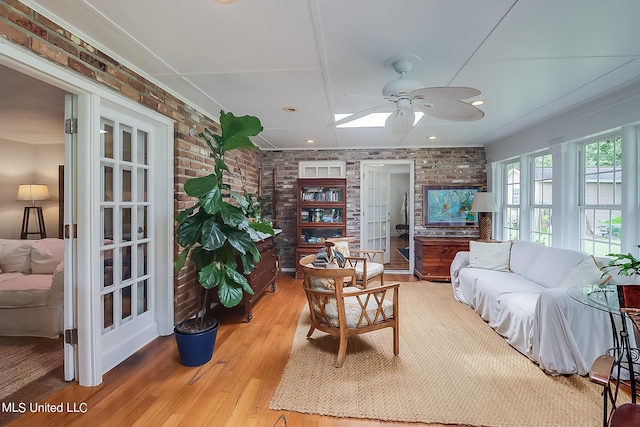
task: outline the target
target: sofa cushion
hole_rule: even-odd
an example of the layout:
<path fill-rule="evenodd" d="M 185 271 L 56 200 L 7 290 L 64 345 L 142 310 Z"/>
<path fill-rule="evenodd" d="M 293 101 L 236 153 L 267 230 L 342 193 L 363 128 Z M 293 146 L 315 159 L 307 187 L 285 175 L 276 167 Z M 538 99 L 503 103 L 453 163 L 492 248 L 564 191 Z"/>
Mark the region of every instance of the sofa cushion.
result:
<path fill-rule="evenodd" d="M 512 243 L 510 261 L 510 270 L 515 273 L 523 277 L 527 277 L 531 266 L 535 261 L 540 253 L 545 249 L 545 246 L 533 242 L 514 240 Z"/>
<path fill-rule="evenodd" d="M 470 241 L 470 255 L 469 259 L 471 267 L 500 271 L 509 271 L 509 265 L 511 245 L 511 241 L 496 243 Z"/>
<path fill-rule="evenodd" d="M 64 252 L 64 242 L 62 239 L 48 238 L 47 238 L 36 241 L 33 245 L 31 253 L 31 270 L 32 274 L 53 274 L 58 264 L 63 260 Z"/>
<path fill-rule="evenodd" d="M 393 302 L 388 300 L 382 300 L 382 310 L 384 317 L 378 310 L 378 304 L 375 298 L 368 298 L 364 295 L 358 296 L 348 296 L 344 298 L 346 321 L 347 328 L 356 328 L 363 314 L 363 308 L 370 320 L 374 323 L 384 322 L 384 318 L 393 318 Z M 337 302 L 335 298 L 329 298 L 325 303 L 324 307 L 328 322 L 332 327 L 337 328 L 339 327 Z M 359 292 L 361 289 L 354 287 L 346 287 L 342 290 L 344 294 Z M 317 304 L 313 309 L 319 314 L 322 312 L 321 308 Z M 364 323 L 366 326 L 366 319 Z"/>
<path fill-rule="evenodd" d="M 32 240 L 0 240 L 0 267 L 4 273 L 20 272 L 21 273 L 27 274 L 31 273 L 31 252 L 34 241 Z"/>
<path fill-rule="evenodd" d="M 6 279 L 9 279 L 0 281 L 0 308 L 34 307 L 47 305 L 52 281 L 52 277 L 47 275 L 35 275 L 31 274 L 25 275 L 18 273 L 6 273 L 2 275 L 4 276 L 8 274 L 12 276 Z"/>
<path fill-rule="evenodd" d="M 540 253 L 532 264 L 526 277 L 528 279 L 549 288 L 559 287 L 571 271 L 574 268 L 588 256 L 587 254 L 572 250 L 548 247 L 545 247 Z"/>
<path fill-rule="evenodd" d="M 605 274 L 603 278 L 602 272 L 598 267 L 596 260 L 591 256 L 587 256 L 584 260 L 577 265 L 565 278 L 560 287 L 566 288 L 574 286 L 591 285 L 593 286 L 607 283 L 612 277 L 610 274 Z"/>

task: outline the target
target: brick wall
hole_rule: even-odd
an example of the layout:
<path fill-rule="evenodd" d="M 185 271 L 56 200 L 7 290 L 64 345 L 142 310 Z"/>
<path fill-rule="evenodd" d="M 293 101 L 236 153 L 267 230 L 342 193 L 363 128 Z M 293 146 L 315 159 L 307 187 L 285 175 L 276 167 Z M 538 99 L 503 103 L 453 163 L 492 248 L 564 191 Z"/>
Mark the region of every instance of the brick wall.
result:
<path fill-rule="evenodd" d="M 359 238 L 360 232 L 360 160 L 410 160 L 414 161 L 415 183 L 415 214 L 414 221 L 416 234 L 432 236 L 465 236 L 478 237 L 478 228 L 432 227 L 423 227 L 423 195 L 422 190 L 424 185 L 471 185 L 480 184 L 486 187 L 486 162 L 484 148 L 475 148 L 444 148 L 361 150 L 340 150 L 274 151 L 260 153 L 260 163 L 262 174 L 262 194 L 273 198 L 277 201 L 278 226 L 283 229 L 280 239 L 283 244 L 283 264 L 285 268 L 295 268 L 295 249 L 297 244 L 296 221 L 298 162 L 303 161 L 337 160 L 346 162 L 347 194 L 347 234 Z M 276 186 L 273 182 L 273 169 L 276 170 Z"/>
<path fill-rule="evenodd" d="M 212 164 L 206 144 L 198 138 L 189 136 L 189 129 L 195 126 L 197 135 L 206 127 L 216 132 L 219 126 L 211 119 L 134 72 L 72 33 L 16 0 L 0 0 L 0 36 L 21 47 L 62 67 L 84 76 L 105 87 L 174 120 L 174 154 L 175 158 L 174 177 L 174 208 L 176 212 L 194 203 L 183 191 L 183 183 L 191 177 L 202 176 L 212 171 Z M 199 308 L 197 301 L 201 289 L 193 265 L 187 264 L 183 270 L 174 274 L 175 321 L 178 322 L 193 315 Z M 242 185 L 239 173 L 242 169 L 247 190 L 256 193 L 258 184 L 258 150 L 239 150 L 228 154 L 227 158 L 232 174 L 227 177 L 227 181 L 235 191 L 239 191 Z M 174 243 L 175 254 L 179 251 L 178 245 Z"/>

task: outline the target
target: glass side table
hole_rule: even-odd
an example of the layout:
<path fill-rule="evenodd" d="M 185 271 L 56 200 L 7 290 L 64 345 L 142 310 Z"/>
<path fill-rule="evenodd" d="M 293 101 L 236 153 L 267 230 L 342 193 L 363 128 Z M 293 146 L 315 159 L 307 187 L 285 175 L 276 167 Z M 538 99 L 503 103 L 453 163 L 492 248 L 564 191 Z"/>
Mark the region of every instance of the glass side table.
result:
<path fill-rule="evenodd" d="M 618 294 L 618 287 L 615 285 L 584 285 L 571 287 L 567 289 L 568 295 L 575 300 L 595 309 L 601 310 L 609 313 L 613 336 L 614 347 L 609 350 L 609 354 L 615 357 L 614 369 L 617 369 L 617 374 L 616 389 L 613 401 L 615 402 L 617 396 L 619 383 L 625 384 L 630 386 L 632 402 L 636 404 L 636 375 L 634 367 L 640 358 L 640 354 L 638 348 L 631 348 L 630 344 L 628 323 L 626 314 L 620 312 L 620 302 Z M 621 318 L 620 327 L 617 327 L 614 316 L 618 316 Z M 629 379 L 621 380 L 621 372 L 628 373 Z"/>

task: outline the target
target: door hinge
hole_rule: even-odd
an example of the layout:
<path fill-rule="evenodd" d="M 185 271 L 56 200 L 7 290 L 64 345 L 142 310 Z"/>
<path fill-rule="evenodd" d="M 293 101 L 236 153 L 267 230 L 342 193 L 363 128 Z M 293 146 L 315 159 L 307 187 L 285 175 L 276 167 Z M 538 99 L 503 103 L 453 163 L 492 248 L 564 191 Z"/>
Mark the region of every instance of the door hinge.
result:
<path fill-rule="evenodd" d="M 77 118 L 70 118 L 65 120 L 65 133 L 68 134 L 76 134 L 77 132 L 77 124 L 78 126 Z"/>
<path fill-rule="evenodd" d="M 64 340 L 65 344 L 69 344 L 73 345 L 78 344 L 78 330 L 74 328 L 75 329 L 66 329 L 64 332 Z"/>
<path fill-rule="evenodd" d="M 70 224 L 65 224 L 64 227 L 64 239 L 70 239 Z M 72 224 L 73 228 L 73 237 L 76 238 L 77 236 L 77 224 Z"/>

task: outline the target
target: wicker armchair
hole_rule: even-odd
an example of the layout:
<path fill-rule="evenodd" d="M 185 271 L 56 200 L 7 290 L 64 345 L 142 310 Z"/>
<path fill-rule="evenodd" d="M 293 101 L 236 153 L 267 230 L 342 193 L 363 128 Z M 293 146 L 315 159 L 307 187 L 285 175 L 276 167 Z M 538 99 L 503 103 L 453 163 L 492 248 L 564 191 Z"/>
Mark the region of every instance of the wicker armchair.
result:
<path fill-rule="evenodd" d="M 391 284 L 369 289 L 360 289 L 355 286 L 355 268 L 319 268 L 312 266 L 317 256 L 309 255 L 300 260 L 300 266 L 304 275 L 303 285 L 307 298 L 310 311 L 311 326 L 306 337 L 310 338 L 316 329 L 333 336 L 339 337 L 339 348 L 335 366 L 342 367 L 345 361 L 348 337 L 369 332 L 389 327 L 393 328 L 393 351 L 396 356 L 399 352 L 398 307 L 398 297 L 399 283 Z"/>

